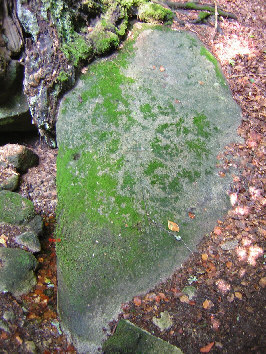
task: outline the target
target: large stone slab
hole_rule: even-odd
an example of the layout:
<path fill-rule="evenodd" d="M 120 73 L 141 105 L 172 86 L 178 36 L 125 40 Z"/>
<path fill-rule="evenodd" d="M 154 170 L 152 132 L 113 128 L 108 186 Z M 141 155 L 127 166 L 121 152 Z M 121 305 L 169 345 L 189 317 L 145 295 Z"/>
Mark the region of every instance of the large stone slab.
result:
<path fill-rule="evenodd" d="M 229 89 L 215 59 L 197 38 L 187 33 L 168 30 L 147 29 L 139 33 L 136 41 L 129 41 L 118 55 L 91 65 L 74 90 L 65 96 L 60 108 L 57 130 L 59 148 L 57 181 L 59 198 L 57 238 L 62 240 L 57 245 L 58 273 L 58 308 L 65 331 L 71 334 L 80 352 L 96 352 L 104 337 L 103 327 L 108 327 L 108 322 L 119 312 L 120 304 L 145 291 L 171 275 L 190 253 L 204 234 L 211 231 L 217 219 L 224 215 L 229 206 L 227 194 L 230 177 L 219 178 L 216 155 L 229 143 L 237 140 L 236 130 L 241 120 L 240 109 L 233 100 Z M 169 231 L 168 220 L 177 223 L 180 229 L 179 233 Z"/>

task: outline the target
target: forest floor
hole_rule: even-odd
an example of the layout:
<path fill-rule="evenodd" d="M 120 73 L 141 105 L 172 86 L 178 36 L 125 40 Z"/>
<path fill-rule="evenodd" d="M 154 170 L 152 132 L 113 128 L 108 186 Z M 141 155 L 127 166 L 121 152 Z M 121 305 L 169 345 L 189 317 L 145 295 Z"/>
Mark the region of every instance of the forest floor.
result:
<path fill-rule="evenodd" d="M 220 25 L 222 32 L 214 38 L 214 27 L 208 24 L 197 25 L 190 22 L 197 18 L 197 11 L 179 11 L 172 28 L 194 32 L 221 63 L 222 69 L 230 85 L 234 99 L 241 106 L 244 120 L 239 128 L 239 134 L 243 139 L 243 143 L 230 146 L 218 157 L 221 174 L 226 174 L 230 164 L 237 164 L 239 175 L 233 177 L 230 198 L 232 207 L 223 220 L 217 220 L 217 224 L 213 231 L 204 237 L 197 249 L 171 278 L 151 290 L 148 294 L 138 295 L 130 302 L 122 305 L 119 317 L 127 319 L 155 335 L 181 348 L 184 353 L 265 353 L 266 343 L 264 335 L 265 321 L 265 295 L 266 279 L 264 271 L 265 263 L 263 252 L 266 233 L 265 214 L 265 94 L 265 20 L 266 8 L 263 0 L 220 0 L 219 5 L 225 10 L 237 15 L 238 20 L 223 19 Z M 35 136 L 13 136 L 6 136 L 6 142 L 21 143 L 33 149 L 40 156 L 40 164 L 23 176 L 19 192 L 34 202 L 36 212 L 43 216 L 45 229 L 42 239 L 42 252 L 36 256 L 40 264 L 37 273 L 37 285 L 32 292 L 18 299 L 13 298 L 10 294 L 2 294 L 0 300 L 0 313 L 13 311 L 15 318 L 9 319 L 9 330 L 0 329 L 0 353 L 66 353 L 76 353 L 75 349 L 61 332 L 56 307 L 56 259 L 55 244 L 58 240 L 54 236 L 56 200 L 56 162 L 57 150 L 51 150 Z M 155 317 L 159 318 L 162 312 L 169 313 L 173 325 L 168 329 L 162 330 L 152 322 Z M 183 290 L 185 286 L 191 286 L 194 296 L 188 296 Z M 115 331 L 116 321 L 110 324 L 111 331 Z"/>

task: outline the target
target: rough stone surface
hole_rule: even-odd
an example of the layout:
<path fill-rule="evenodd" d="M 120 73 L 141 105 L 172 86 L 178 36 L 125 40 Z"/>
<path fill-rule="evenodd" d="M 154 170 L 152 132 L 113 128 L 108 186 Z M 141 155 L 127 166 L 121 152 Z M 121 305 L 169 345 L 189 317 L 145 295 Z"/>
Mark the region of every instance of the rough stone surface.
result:
<path fill-rule="evenodd" d="M 37 265 L 37 261 L 35 257 L 31 254 L 23 250 L 18 249 L 4 248 L 0 248 L 0 292 L 11 292 L 15 296 L 19 296 L 23 294 L 28 293 L 36 283 L 34 272 Z"/>
<path fill-rule="evenodd" d="M 91 65 L 86 75 L 82 76 L 76 88 L 63 99 L 57 125 L 57 133 L 59 148 L 57 181 L 59 200 L 57 237 L 62 240 L 57 245 L 58 273 L 58 306 L 64 330 L 72 335 L 79 350 L 96 352 L 103 339 L 102 328 L 119 312 L 120 304 L 147 290 L 167 277 L 181 264 L 203 235 L 213 229 L 217 219 L 222 217 L 230 206 L 227 195 L 230 177 L 219 178 L 216 155 L 228 144 L 237 140 L 236 130 L 241 120 L 241 115 L 215 59 L 197 39 L 188 33 L 149 29 L 141 32 L 135 44 L 128 43 L 118 55 Z M 168 220 L 179 224 L 180 233 L 168 231 Z"/>
<path fill-rule="evenodd" d="M 29 251 L 33 253 L 40 252 L 41 248 L 40 242 L 37 236 L 34 232 L 28 231 L 19 235 L 15 238 L 15 242 L 22 246 L 27 248 Z"/>
<path fill-rule="evenodd" d="M 6 161 L 19 171 L 23 173 L 27 172 L 28 169 L 34 166 L 38 165 L 39 159 L 38 155 L 36 154 L 30 149 L 25 146 L 16 144 L 7 144 L 0 148 L 0 161 Z"/>
<path fill-rule="evenodd" d="M 19 182 L 19 178 L 20 176 L 12 166 L 4 165 L 0 165 L 0 190 L 5 190 L 14 191 L 18 188 Z"/>
<path fill-rule="evenodd" d="M 160 339 L 153 336 L 144 330 L 136 326 L 128 321 L 122 320 L 118 323 L 115 334 L 106 341 L 103 346 L 104 353 L 126 353 L 143 354 L 141 353 L 150 354 L 175 354 L 182 354 L 182 351 L 178 348 Z"/>
<path fill-rule="evenodd" d="M 13 224 L 25 224 L 29 222 L 35 216 L 34 207 L 33 203 L 29 200 L 14 192 L 8 191 L 2 190 L 4 191 L 0 191 L 0 221 Z"/>

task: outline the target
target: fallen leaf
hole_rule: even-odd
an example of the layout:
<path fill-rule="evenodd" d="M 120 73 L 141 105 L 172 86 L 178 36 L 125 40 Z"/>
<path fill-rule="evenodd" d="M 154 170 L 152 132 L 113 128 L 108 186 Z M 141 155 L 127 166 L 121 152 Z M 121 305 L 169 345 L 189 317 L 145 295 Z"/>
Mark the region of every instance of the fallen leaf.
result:
<path fill-rule="evenodd" d="M 154 65 L 152 67 L 154 71 L 156 68 L 156 66 Z"/>
<path fill-rule="evenodd" d="M 208 254 L 202 254 L 201 257 L 203 261 L 207 261 L 208 257 Z"/>
<path fill-rule="evenodd" d="M 203 81 L 199 81 L 197 82 L 201 85 L 204 85 L 204 82 Z"/>
<path fill-rule="evenodd" d="M 164 293 L 159 292 L 158 294 L 159 296 L 162 300 L 166 299 L 166 297 Z"/>
<path fill-rule="evenodd" d="M 133 301 L 135 305 L 136 307 L 137 305 L 137 307 L 141 305 L 142 301 L 139 297 L 134 297 Z"/>
<path fill-rule="evenodd" d="M 227 263 L 226 261 L 226 266 L 229 270 L 232 266 L 232 262 L 230 261 L 229 261 Z"/>
<path fill-rule="evenodd" d="M 264 277 L 260 279 L 259 284 L 262 288 L 265 288 L 266 286 L 266 277 Z"/>
<path fill-rule="evenodd" d="M 163 72 L 165 71 L 165 68 L 161 65 L 159 69 L 162 73 Z"/>
<path fill-rule="evenodd" d="M 211 300 L 206 299 L 203 303 L 204 304 L 202 304 L 204 309 L 210 309 L 213 305 L 214 307 L 214 305 Z"/>
<path fill-rule="evenodd" d="M 179 298 L 182 303 L 184 302 L 185 303 L 189 303 L 189 301 L 190 301 L 188 296 L 187 295 L 183 295 Z"/>
<path fill-rule="evenodd" d="M 170 230 L 175 232 L 179 232 L 179 226 L 174 222 L 168 220 L 168 227 Z"/>
<path fill-rule="evenodd" d="M 195 218 L 195 214 L 190 212 L 188 214 L 191 219 L 194 219 Z"/>
<path fill-rule="evenodd" d="M 217 226 L 217 227 L 214 228 L 214 232 L 217 236 L 221 235 L 222 231 L 222 229 L 221 228 Z"/>
<path fill-rule="evenodd" d="M 215 342 L 212 342 L 210 343 L 205 346 L 201 348 L 200 347 L 200 352 L 203 353 L 209 353 Z"/>
<path fill-rule="evenodd" d="M 237 299 L 242 300 L 242 294 L 239 292 L 235 292 L 234 294 L 236 298 L 239 298 Z"/>

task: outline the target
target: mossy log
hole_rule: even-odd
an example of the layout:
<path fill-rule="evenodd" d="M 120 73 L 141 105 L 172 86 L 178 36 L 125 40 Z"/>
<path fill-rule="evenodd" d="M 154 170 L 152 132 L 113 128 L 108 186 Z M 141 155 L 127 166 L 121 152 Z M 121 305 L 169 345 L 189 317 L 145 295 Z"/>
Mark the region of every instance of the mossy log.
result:
<path fill-rule="evenodd" d="M 167 5 L 170 8 L 176 10 L 180 9 L 189 10 L 209 11 L 209 12 L 214 14 L 215 12 L 215 6 L 211 4 L 203 4 L 195 2 L 184 2 L 184 3 L 168 1 L 164 0 L 165 1 L 155 1 L 157 0 L 153 1 L 156 3 L 163 4 Z M 218 15 L 226 18 L 230 18 L 236 20 L 237 20 L 237 16 L 234 14 L 229 12 L 223 11 L 219 6 L 217 9 L 218 11 Z"/>

